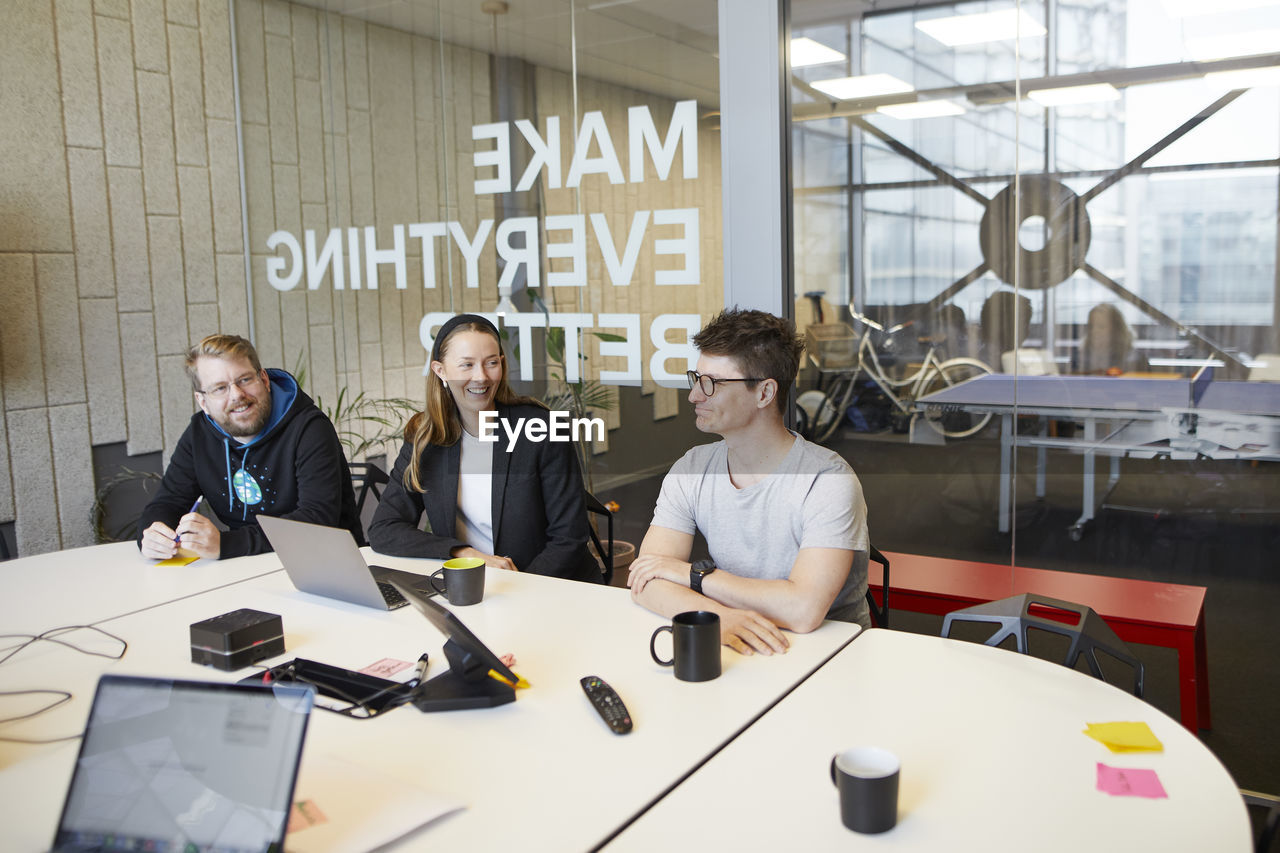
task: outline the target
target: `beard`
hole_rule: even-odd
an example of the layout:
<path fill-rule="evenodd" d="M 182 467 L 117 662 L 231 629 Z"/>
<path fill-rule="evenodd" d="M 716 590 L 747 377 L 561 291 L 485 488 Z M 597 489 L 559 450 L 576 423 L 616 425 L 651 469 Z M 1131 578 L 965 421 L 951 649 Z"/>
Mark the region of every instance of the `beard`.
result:
<path fill-rule="evenodd" d="M 269 392 L 255 399 L 245 414 L 252 413 L 252 417 L 246 421 L 243 416 L 238 419 L 233 419 L 230 413 L 224 410 L 213 415 L 214 420 L 228 435 L 238 438 L 248 438 L 258 435 L 265 427 L 271 412 L 271 404 Z"/>

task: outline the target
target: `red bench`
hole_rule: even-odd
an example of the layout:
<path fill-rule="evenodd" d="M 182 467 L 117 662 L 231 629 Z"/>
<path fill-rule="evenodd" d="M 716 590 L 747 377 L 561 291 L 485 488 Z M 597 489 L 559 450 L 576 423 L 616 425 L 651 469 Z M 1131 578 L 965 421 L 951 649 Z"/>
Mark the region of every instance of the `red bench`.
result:
<path fill-rule="evenodd" d="M 940 615 L 974 604 L 1030 592 L 1086 605 L 1094 609 L 1124 641 L 1172 648 L 1177 651 L 1181 721 L 1191 732 L 1211 727 L 1204 616 L 1205 587 L 1119 578 L 891 552 L 883 552 L 891 565 L 890 604 L 893 609 Z M 882 566 L 872 562 L 869 567 L 869 586 L 878 604 L 882 604 Z"/>

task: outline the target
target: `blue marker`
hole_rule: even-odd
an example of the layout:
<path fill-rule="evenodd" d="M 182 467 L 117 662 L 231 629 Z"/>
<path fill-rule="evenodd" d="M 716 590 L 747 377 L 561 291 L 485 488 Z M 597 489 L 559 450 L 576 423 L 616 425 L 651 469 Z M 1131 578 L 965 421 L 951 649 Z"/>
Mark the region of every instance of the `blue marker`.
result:
<path fill-rule="evenodd" d="M 201 494 L 194 502 L 188 512 L 188 514 L 197 512 L 204 497 Z M 181 539 L 180 534 L 174 538 L 175 545 L 181 545 Z"/>

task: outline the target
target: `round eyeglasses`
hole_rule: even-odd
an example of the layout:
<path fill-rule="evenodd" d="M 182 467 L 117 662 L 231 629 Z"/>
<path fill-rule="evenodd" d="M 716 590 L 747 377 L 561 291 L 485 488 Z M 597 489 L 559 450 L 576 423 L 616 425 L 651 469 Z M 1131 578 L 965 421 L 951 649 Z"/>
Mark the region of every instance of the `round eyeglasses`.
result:
<path fill-rule="evenodd" d="M 758 382 L 764 380 L 757 378 L 716 378 L 690 370 L 686 372 L 690 389 L 699 388 L 705 396 L 709 397 L 713 395 L 717 384 L 731 382 Z"/>

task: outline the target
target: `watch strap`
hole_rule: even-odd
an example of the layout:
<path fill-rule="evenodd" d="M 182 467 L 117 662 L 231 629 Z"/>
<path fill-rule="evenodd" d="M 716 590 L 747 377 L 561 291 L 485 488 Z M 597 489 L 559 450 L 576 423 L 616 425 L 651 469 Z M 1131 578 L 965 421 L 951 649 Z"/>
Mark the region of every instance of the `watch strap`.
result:
<path fill-rule="evenodd" d="M 690 576 L 690 589 L 700 594 L 703 594 L 702 583 L 705 576 L 716 570 L 716 566 L 713 560 L 707 559 L 701 559 L 691 563 Z"/>

